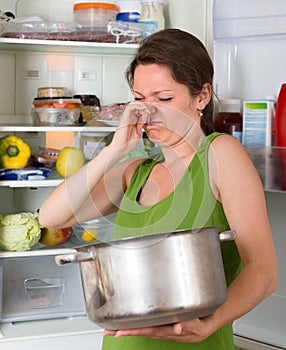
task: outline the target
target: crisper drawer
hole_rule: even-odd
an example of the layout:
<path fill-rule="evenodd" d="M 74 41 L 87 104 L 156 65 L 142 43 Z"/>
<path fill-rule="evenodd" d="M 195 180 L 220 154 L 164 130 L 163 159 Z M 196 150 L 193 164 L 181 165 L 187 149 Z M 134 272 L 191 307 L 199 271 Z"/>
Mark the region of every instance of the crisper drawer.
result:
<path fill-rule="evenodd" d="M 55 255 L 67 250 L 59 249 L 55 250 L 46 250 L 37 254 L 36 252 L 22 254 L 8 254 L 0 255 L 0 267 L 3 271 L 2 286 L 2 309 L 1 322 L 8 322 L 34 320 L 81 315 L 86 315 L 86 310 L 79 264 L 70 265 L 64 268 L 59 267 L 55 264 L 54 259 Z M 25 288 L 24 284 L 26 279 L 34 279 L 29 289 Z M 60 284 L 52 282 L 54 278 L 62 279 Z"/>

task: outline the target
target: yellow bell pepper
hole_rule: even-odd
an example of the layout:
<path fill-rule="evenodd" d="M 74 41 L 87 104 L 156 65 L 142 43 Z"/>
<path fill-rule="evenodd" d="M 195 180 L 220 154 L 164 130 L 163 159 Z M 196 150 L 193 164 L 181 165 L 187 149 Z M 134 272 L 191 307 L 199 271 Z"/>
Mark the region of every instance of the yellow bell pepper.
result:
<path fill-rule="evenodd" d="M 20 137 L 13 135 L 8 135 L 0 138 L 0 164 L 2 168 L 8 168 L 15 169 L 22 168 L 26 166 L 31 155 L 30 146 L 24 142 Z"/>

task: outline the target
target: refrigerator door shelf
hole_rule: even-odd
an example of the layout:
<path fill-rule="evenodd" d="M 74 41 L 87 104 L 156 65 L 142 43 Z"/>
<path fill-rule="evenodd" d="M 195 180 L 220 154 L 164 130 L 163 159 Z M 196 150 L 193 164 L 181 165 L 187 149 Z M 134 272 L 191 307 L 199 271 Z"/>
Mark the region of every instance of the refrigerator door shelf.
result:
<path fill-rule="evenodd" d="M 271 0 L 271 7 L 268 0 L 253 0 L 251 3 L 246 0 L 230 0 L 227 7 L 224 0 L 215 0 L 213 8 L 214 32 L 214 38 L 216 41 L 221 40 L 225 40 L 238 39 L 242 40 L 252 38 L 258 38 L 262 36 L 272 37 L 277 35 L 281 36 L 283 33 L 286 37 L 286 29 L 285 25 L 286 15 L 286 4 L 281 2 L 280 0 Z"/>

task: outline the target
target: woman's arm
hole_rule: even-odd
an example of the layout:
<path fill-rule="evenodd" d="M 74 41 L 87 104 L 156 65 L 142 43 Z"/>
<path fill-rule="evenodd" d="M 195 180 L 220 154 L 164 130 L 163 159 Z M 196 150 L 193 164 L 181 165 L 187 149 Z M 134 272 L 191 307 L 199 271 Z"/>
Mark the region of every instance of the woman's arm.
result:
<path fill-rule="evenodd" d="M 124 162 L 119 162 L 122 158 L 137 147 L 141 137 L 142 129 L 142 125 L 132 112 L 138 109 L 138 104 L 130 104 L 126 109 L 121 119 L 120 124 L 116 132 L 110 145 L 104 148 L 97 156 L 84 166 L 77 172 L 68 178 L 64 180 L 62 184 L 55 189 L 42 205 L 39 212 L 39 219 L 40 223 L 43 227 L 54 228 L 65 227 L 94 218 L 111 213 L 116 211 L 127 185 L 127 178 L 130 178 L 139 160 L 130 159 Z"/>
<path fill-rule="evenodd" d="M 218 165 L 218 181 L 217 186 L 219 191 L 219 195 L 225 211 L 230 227 L 237 232 L 236 242 L 244 267 L 243 271 L 240 274 L 228 288 L 228 297 L 226 303 L 221 306 L 209 319 L 210 331 L 218 329 L 223 325 L 236 319 L 249 311 L 268 296 L 277 288 L 278 278 L 278 270 L 275 249 L 268 217 L 267 212 L 263 188 L 257 172 L 253 164 L 242 145 L 234 139 L 228 136 L 221 136 L 214 140 L 213 144 L 215 159 Z"/>

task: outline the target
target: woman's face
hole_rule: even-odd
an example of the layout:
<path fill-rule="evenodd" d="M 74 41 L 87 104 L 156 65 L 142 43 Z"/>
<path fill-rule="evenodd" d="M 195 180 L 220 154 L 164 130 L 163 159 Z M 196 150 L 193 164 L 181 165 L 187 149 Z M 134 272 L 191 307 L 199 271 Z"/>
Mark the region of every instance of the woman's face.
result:
<path fill-rule="evenodd" d="M 170 72 L 167 67 L 154 64 L 148 65 L 140 65 L 136 67 L 134 74 L 134 81 L 133 92 L 135 101 L 146 103 L 156 103 L 160 112 L 153 120 L 150 116 L 150 121 L 143 126 L 148 135 L 153 141 L 170 142 L 172 137 L 173 140 L 183 137 L 187 129 L 195 125 L 200 126 L 200 118 L 198 110 L 199 106 L 198 103 L 199 97 L 194 98 L 190 96 L 189 89 L 185 85 L 177 83 L 172 77 Z M 166 108 L 171 107 L 175 108 L 177 112 L 173 109 Z"/>

